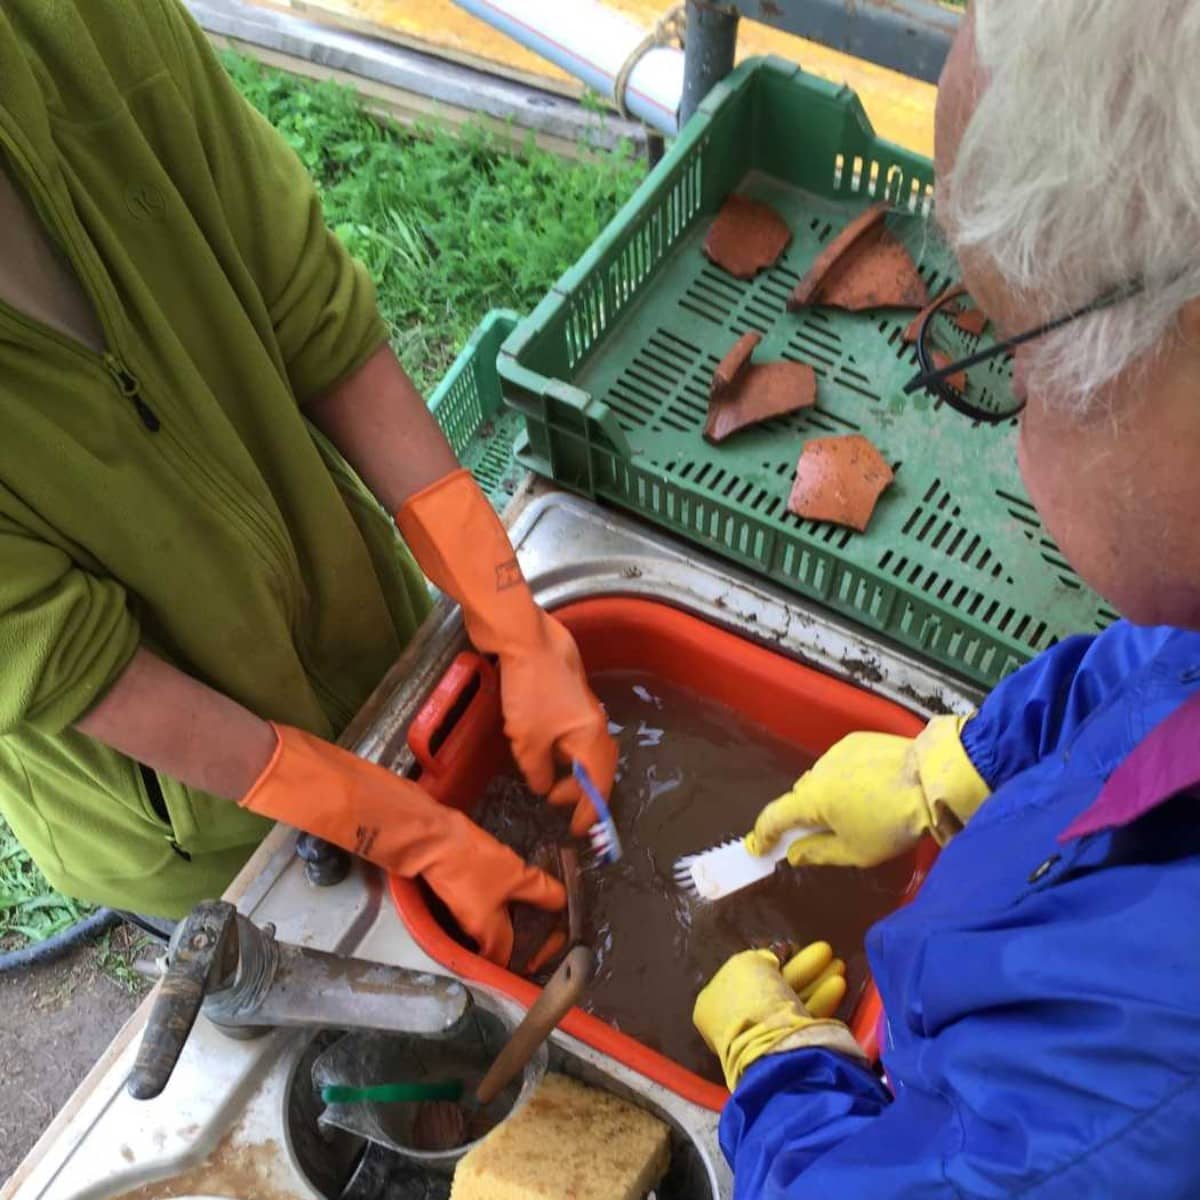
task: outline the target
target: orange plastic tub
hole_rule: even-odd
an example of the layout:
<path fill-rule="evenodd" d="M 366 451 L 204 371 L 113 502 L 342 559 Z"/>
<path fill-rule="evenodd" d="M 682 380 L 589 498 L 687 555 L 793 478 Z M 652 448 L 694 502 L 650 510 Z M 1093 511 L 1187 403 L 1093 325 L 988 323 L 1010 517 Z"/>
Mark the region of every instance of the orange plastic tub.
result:
<path fill-rule="evenodd" d="M 912 737 L 924 722 L 900 706 L 818 672 L 664 605 L 634 599 L 604 598 L 572 605 L 555 613 L 574 634 L 588 671 L 635 669 L 647 671 L 733 709 L 815 756 L 852 731 L 868 729 Z M 473 806 L 490 780 L 511 762 L 502 730 L 497 677 L 489 662 L 467 652 L 456 659 L 410 728 L 409 743 L 420 766 L 420 782 L 440 801 L 462 808 Z M 412 882 L 393 877 L 390 888 L 399 913 L 416 941 L 433 958 L 465 979 L 495 988 L 527 1008 L 539 994 L 537 985 L 491 963 L 455 942 L 433 917 L 421 890 Z M 577 1008 L 562 1023 L 565 1031 L 697 1104 L 719 1111 L 729 1093 Z M 852 1017 L 852 1031 L 871 1059 L 875 1059 L 882 1008 L 875 986 L 870 983 Z M 917 891 L 937 851 L 931 842 L 918 850 L 906 901 Z"/>

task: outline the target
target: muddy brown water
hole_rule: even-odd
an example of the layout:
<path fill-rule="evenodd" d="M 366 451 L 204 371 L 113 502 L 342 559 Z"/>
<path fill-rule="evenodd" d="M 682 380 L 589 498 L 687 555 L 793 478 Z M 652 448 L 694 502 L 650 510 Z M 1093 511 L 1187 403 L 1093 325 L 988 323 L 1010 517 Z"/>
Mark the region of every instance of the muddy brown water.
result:
<path fill-rule="evenodd" d="M 720 1070 L 690 1021 L 695 996 L 727 958 L 741 950 L 785 939 L 803 944 L 824 938 L 847 963 L 849 990 L 841 1016 L 850 1016 L 868 981 L 863 941 L 868 927 L 896 907 L 911 878 L 911 868 L 901 861 L 870 870 L 780 867 L 768 881 L 712 905 L 699 902 L 676 886 L 672 872 L 677 858 L 746 832 L 765 803 L 788 789 L 814 757 L 719 704 L 646 673 L 617 671 L 593 675 L 591 683 L 606 708 L 622 754 L 612 805 L 625 855 L 618 864 L 584 871 L 585 937 L 596 952 L 597 968 L 582 1007 L 702 1077 L 719 1083 Z M 565 816 L 531 794 L 515 774 L 494 779 L 473 815 L 484 827 L 528 859 L 541 843 L 567 840 Z M 522 924 L 537 918 L 517 913 L 518 941 Z"/>

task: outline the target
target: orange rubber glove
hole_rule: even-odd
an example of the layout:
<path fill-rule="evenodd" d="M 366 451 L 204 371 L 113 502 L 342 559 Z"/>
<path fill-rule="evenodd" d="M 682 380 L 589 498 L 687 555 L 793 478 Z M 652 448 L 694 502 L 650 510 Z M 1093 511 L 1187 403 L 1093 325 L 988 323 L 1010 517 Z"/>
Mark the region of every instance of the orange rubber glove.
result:
<path fill-rule="evenodd" d="M 566 629 L 537 605 L 519 567 L 505 529 L 468 471 L 459 469 L 414 495 L 395 517 L 401 532 L 425 574 L 435 585 L 461 605 L 469 638 L 478 650 L 499 656 L 504 725 L 517 763 L 530 787 L 556 805 L 575 805 L 571 829 L 576 836 L 584 834 L 597 817 L 569 770 L 572 761 L 579 760 L 606 799 L 613 784 L 618 755 L 602 706 L 590 690 L 576 645 Z"/>
<path fill-rule="evenodd" d="M 509 902 L 520 901 L 548 911 L 561 911 L 567 902 L 562 884 L 525 863 L 460 812 L 438 803 L 419 786 L 321 739 L 291 727 L 272 725 L 278 739 L 277 749 L 265 770 L 239 804 L 246 809 L 312 833 L 403 877 L 423 876 L 486 957 L 507 967 L 513 948 L 513 931 L 507 908 Z"/>

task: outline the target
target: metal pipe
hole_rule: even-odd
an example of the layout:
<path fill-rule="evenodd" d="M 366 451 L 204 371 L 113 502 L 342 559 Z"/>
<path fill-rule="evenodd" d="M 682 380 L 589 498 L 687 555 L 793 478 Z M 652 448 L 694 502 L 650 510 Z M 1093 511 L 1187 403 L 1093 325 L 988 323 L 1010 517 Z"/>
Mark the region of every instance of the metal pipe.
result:
<path fill-rule="evenodd" d="M 645 29 L 595 0 L 454 0 L 457 5 L 568 72 L 600 95 L 611 97 L 616 80 L 631 57 L 647 38 Z M 630 71 L 624 95 L 627 111 L 661 133 L 674 134 L 678 128 L 678 108 L 683 89 L 684 54 L 671 47 L 653 47 L 645 52 Z"/>
<path fill-rule="evenodd" d="M 231 1037 L 251 1037 L 276 1027 L 315 1027 L 356 1028 L 431 1036 L 449 1035 L 471 1011 L 473 999 L 463 983 L 451 977 L 358 959 L 275 941 L 273 925 L 258 927 L 225 901 L 204 901 L 177 927 L 163 968 L 145 966 L 162 977 L 126 1087 L 136 1100 L 150 1100 L 161 1094 L 173 1072 L 200 1011 Z"/>
<path fill-rule="evenodd" d="M 227 989 L 209 995 L 202 1011 L 218 1027 L 330 1027 L 433 1036 L 447 1035 L 470 1012 L 471 996 L 462 983 L 448 976 L 416 971 L 277 942 L 270 938 L 248 939 L 242 931 L 242 960 L 236 981 Z"/>
<path fill-rule="evenodd" d="M 739 17 L 737 9 L 726 3 L 715 3 L 710 0 L 687 0 L 687 35 L 684 78 L 679 123 L 681 128 L 697 109 L 713 86 L 728 75 L 734 67 Z"/>
<path fill-rule="evenodd" d="M 494 73 L 349 30 L 336 28 L 247 0 L 183 0 L 204 31 L 291 73 L 372 85 L 364 97 L 369 108 L 406 123 L 427 120 L 431 111 L 453 126 L 478 117 L 495 120 L 514 133 L 530 130 L 555 153 L 578 156 L 581 145 L 612 149 L 625 139 L 640 147 L 645 141 L 642 124 L 611 118 L 601 123 L 575 99 Z"/>
<path fill-rule="evenodd" d="M 936 83 L 962 15 L 935 0 L 729 0 L 743 16 L 915 78 Z"/>

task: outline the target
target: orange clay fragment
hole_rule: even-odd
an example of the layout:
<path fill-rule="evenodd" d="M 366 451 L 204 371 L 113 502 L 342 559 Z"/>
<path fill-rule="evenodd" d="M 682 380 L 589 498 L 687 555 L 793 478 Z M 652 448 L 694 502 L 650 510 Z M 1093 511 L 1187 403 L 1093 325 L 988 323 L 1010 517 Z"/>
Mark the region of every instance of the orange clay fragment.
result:
<path fill-rule="evenodd" d="M 795 480 L 788 505 L 789 511 L 803 518 L 836 523 L 865 533 L 880 495 L 893 482 L 894 473 L 873 444 L 861 434 L 813 439 L 806 444 L 798 462 Z"/>
<path fill-rule="evenodd" d="M 979 308 L 968 308 L 959 312 L 953 319 L 960 329 L 969 334 L 980 337 L 988 323 L 988 319 L 985 313 Z"/>
<path fill-rule="evenodd" d="M 733 387 L 749 362 L 753 351 L 761 341 L 761 333 L 750 332 L 741 336 L 731 349 L 720 362 L 713 375 L 710 386 L 710 399 L 716 399 Z"/>
<path fill-rule="evenodd" d="M 842 257 L 852 250 L 863 237 L 882 226 L 887 209 L 886 203 L 878 203 L 871 206 L 844 227 L 834 239 L 815 260 L 804 278 L 797 284 L 788 302 L 788 308 L 801 308 L 816 302 L 816 296 L 825 275 Z"/>
<path fill-rule="evenodd" d="M 916 343 L 919 337 L 921 326 L 932 311 L 941 305 L 965 294 L 965 289 L 962 284 L 958 284 L 940 293 L 925 306 L 913 319 L 907 327 L 903 335 L 903 343 L 911 345 Z"/>
<path fill-rule="evenodd" d="M 813 368 L 807 364 L 787 362 L 775 362 L 761 365 L 751 365 L 744 370 L 733 390 L 711 401 L 703 437 L 713 443 L 720 443 L 743 428 L 814 405 L 816 401 L 816 377 Z"/>
<path fill-rule="evenodd" d="M 940 294 L 933 300 L 910 322 L 903 335 L 904 344 L 915 344 L 918 339 L 921 326 L 931 310 L 960 297 L 965 297 L 966 304 L 956 304 L 947 308 L 947 316 L 963 331 L 977 337 L 982 334 L 988 323 L 988 318 L 974 303 L 967 293 L 964 286 L 959 284 Z"/>
<path fill-rule="evenodd" d="M 794 311 L 817 305 L 853 311 L 881 308 L 925 308 L 929 299 L 927 289 L 907 251 L 883 224 L 888 205 L 879 203 L 867 209 L 844 228 L 817 258 L 793 291 L 787 303 L 788 310 Z"/>
<path fill-rule="evenodd" d="M 704 436 L 710 442 L 719 443 L 745 427 L 813 405 L 816 399 L 816 376 L 812 368 L 806 364 L 783 362 L 752 364 L 749 358 L 762 337 L 756 333 L 748 333 L 740 338 L 717 367 L 710 384 L 710 400 Z"/>
<path fill-rule="evenodd" d="M 959 371 L 945 377 L 944 382 L 960 395 L 965 393 L 967 385 L 966 371 Z M 930 354 L 934 367 L 939 370 L 949 365 L 952 361 L 950 357 L 942 352 L 934 350 Z"/>
<path fill-rule="evenodd" d="M 733 193 L 726 199 L 706 236 L 703 249 L 707 257 L 731 275 L 741 279 L 752 279 L 760 270 L 773 266 L 791 241 L 792 235 L 790 228 L 774 209 L 767 205 Z"/>

